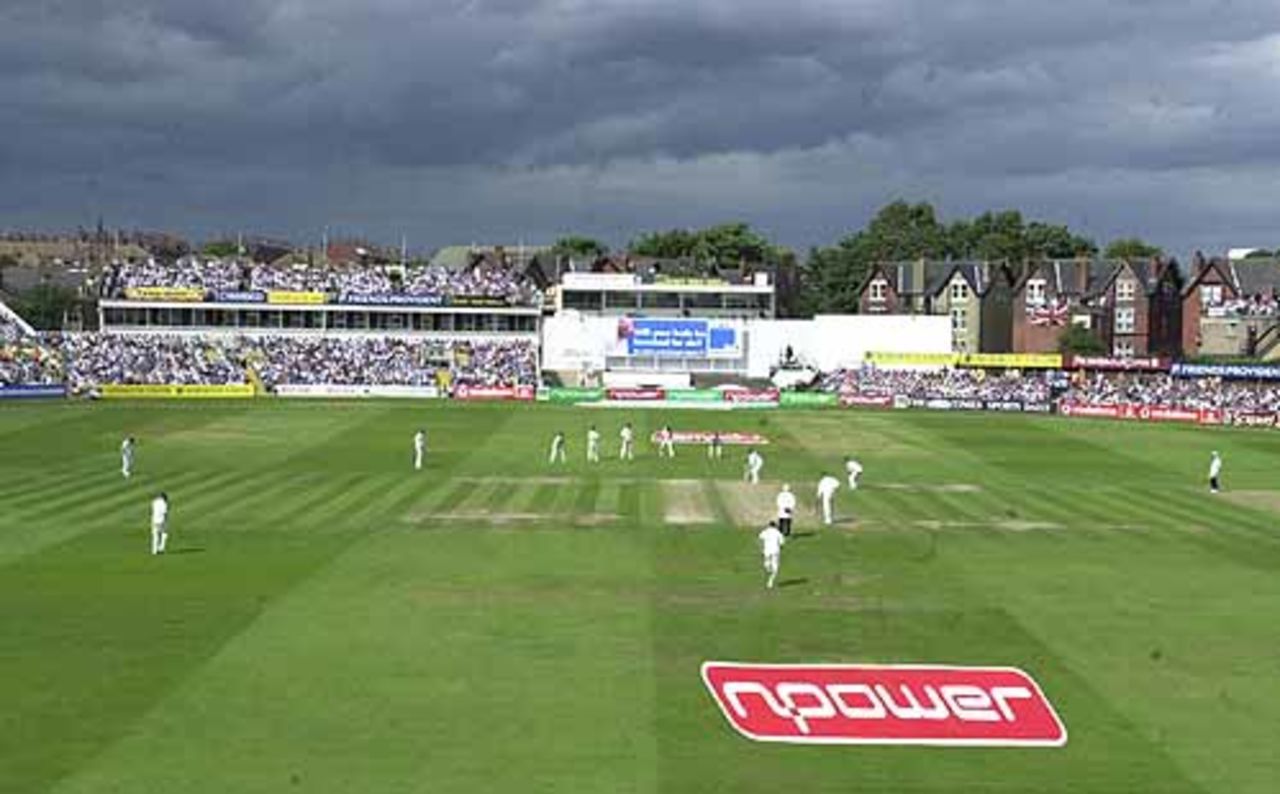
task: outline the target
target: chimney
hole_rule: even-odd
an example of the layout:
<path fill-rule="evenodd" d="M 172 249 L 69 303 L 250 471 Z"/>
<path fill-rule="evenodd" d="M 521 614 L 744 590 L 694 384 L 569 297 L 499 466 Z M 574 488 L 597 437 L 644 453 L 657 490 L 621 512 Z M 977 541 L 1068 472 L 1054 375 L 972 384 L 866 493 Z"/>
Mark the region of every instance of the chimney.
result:
<path fill-rule="evenodd" d="M 912 262 L 912 270 L 913 276 L 912 280 L 913 290 L 917 293 L 923 296 L 925 281 L 925 267 L 926 261 L 924 257 L 920 258 Z"/>
<path fill-rule="evenodd" d="M 1076 290 L 1078 294 L 1082 296 L 1088 292 L 1091 262 L 1088 258 L 1082 258 L 1077 259 Z"/>

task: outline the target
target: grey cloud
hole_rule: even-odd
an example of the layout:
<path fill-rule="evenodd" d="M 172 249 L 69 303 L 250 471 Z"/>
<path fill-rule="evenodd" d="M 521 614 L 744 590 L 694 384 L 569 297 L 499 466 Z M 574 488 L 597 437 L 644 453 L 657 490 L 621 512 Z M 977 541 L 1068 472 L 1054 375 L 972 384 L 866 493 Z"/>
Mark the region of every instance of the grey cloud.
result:
<path fill-rule="evenodd" d="M 645 227 L 747 217 L 795 244 L 823 242 L 861 223 L 874 207 L 897 196 L 930 198 L 954 212 L 1019 204 L 1103 238 L 1119 232 L 1162 237 L 1166 245 L 1189 247 L 1199 218 L 1214 218 L 1214 239 L 1259 232 L 1255 203 L 1224 203 L 1203 185 L 1248 185 L 1262 197 L 1263 175 L 1280 168 L 1280 111 L 1272 110 L 1280 73 L 1280 6 L 1259 0 L 1017 2 L 681 0 L 458 0 L 451 2 L 320 0 L 113 3 L 68 0 L 0 8 L 0 102 L 9 117 L 0 149 L 0 225 L 75 225 L 90 204 L 139 224 L 205 230 L 240 224 L 301 233 L 340 218 L 379 232 L 415 226 L 434 242 L 582 229 L 616 237 Z M 1133 185 L 1145 185 L 1167 212 L 1136 208 Z"/>

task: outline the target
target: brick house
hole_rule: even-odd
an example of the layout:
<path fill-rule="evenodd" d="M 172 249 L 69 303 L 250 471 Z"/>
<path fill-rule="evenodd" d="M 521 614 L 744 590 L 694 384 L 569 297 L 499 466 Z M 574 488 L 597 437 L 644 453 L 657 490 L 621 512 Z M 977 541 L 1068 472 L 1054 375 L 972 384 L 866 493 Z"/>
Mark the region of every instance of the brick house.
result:
<path fill-rule="evenodd" d="M 1007 299 L 1012 282 L 1001 265 L 982 262 L 958 262 L 918 260 L 907 262 L 876 264 L 858 289 L 859 312 L 865 314 L 920 314 L 951 317 L 952 349 L 958 352 L 975 352 L 988 350 L 984 343 L 989 324 L 986 320 L 988 297 L 994 273 L 1002 286 L 1000 292 Z"/>
<path fill-rule="evenodd" d="M 1080 324 L 1094 333 L 1105 345 L 1110 355 L 1121 357 L 1179 354 L 1182 342 L 1182 279 L 1174 260 L 1135 261 L 1078 259 L 1046 261 L 1028 264 L 1015 285 L 1012 303 L 1012 352 L 1052 352 L 1057 350 L 1059 337 L 1068 323 Z"/>
<path fill-rule="evenodd" d="M 1215 257 L 1207 260 L 1197 253 L 1187 284 L 1182 293 L 1182 341 L 1187 355 L 1262 355 L 1275 345 L 1275 327 L 1280 320 L 1280 262 L 1270 258 L 1251 258 L 1235 261 Z"/>

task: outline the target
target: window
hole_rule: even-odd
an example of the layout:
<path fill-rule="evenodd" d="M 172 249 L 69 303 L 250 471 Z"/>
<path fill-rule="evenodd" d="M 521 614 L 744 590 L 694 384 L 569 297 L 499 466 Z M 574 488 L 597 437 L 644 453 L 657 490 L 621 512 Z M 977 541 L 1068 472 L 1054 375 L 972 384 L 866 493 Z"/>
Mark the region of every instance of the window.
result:
<path fill-rule="evenodd" d="M 1221 284 L 1215 284 L 1211 285 L 1201 285 L 1200 290 L 1201 304 L 1208 306 L 1217 306 L 1222 304 L 1223 300 L 1223 289 Z"/>
<path fill-rule="evenodd" d="M 869 297 L 872 302 L 885 302 L 888 283 L 881 278 L 871 282 L 869 289 Z"/>
<path fill-rule="evenodd" d="M 963 333 L 967 331 L 967 311 L 962 308 L 953 308 L 950 313 L 951 315 L 951 324 L 953 333 Z"/>
<path fill-rule="evenodd" d="M 1135 354 L 1135 348 L 1132 340 L 1125 339 L 1123 340 L 1117 340 L 1114 345 L 1113 351 L 1113 355 L 1118 358 L 1133 358 Z"/>
<path fill-rule="evenodd" d="M 1136 284 L 1133 280 L 1127 279 L 1122 279 L 1117 281 L 1116 288 L 1116 298 L 1118 302 L 1131 302 L 1135 299 L 1136 289 Z"/>
<path fill-rule="evenodd" d="M 1026 287 L 1026 301 L 1027 305 L 1036 306 L 1042 306 L 1046 301 L 1046 280 L 1038 278 L 1028 280 Z"/>
<path fill-rule="evenodd" d="M 967 283 L 961 280 L 956 280 L 951 283 L 950 288 L 950 299 L 952 303 L 962 303 L 968 300 L 969 292 Z"/>
<path fill-rule="evenodd" d="M 1135 310 L 1132 308 L 1117 308 L 1115 315 L 1115 329 L 1116 333 L 1133 333 L 1135 330 Z"/>

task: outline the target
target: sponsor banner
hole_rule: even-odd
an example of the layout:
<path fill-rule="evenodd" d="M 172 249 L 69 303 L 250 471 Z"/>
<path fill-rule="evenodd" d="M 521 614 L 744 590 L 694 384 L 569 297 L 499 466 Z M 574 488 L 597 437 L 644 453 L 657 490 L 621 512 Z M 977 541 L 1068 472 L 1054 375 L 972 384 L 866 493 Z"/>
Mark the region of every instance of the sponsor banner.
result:
<path fill-rule="evenodd" d="M 132 287 L 125 289 L 125 297 L 130 300 L 145 301 L 194 302 L 200 302 L 204 300 L 205 294 L 204 290 L 199 288 L 165 287 Z"/>
<path fill-rule="evenodd" d="M 958 355 L 954 353 L 902 353 L 870 351 L 866 353 L 865 361 L 878 366 L 890 366 L 950 367 L 955 365 L 958 359 Z"/>
<path fill-rule="evenodd" d="M 1066 727 L 1036 681 L 1023 670 L 1007 667 L 962 667 L 935 665 L 782 665 L 705 662 L 701 671 L 704 683 L 725 718 L 736 732 L 754 741 L 798 744 L 897 745 L 1006 747 L 1063 747 L 1068 739 Z"/>
<path fill-rule="evenodd" d="M 740 358 L 743 353 L 743 335 L 737 326 L 726 322 L 695 319 L 640 318 L 623 317 L 619 319 L 617 331 L 617 349 L 619 353 L 631 356 L 667 356 L 721 358 Z"/>
<path fill-rule="evenodd" d="M 1159 357 L 1115 358 L 1103 356 L 1080 356 L 1076 355 L 1068 357 L 1066 364 L 1067 369 L 1103 370 L 1108 371 L 1169 371 L 1171 364 L 1168 359 Z"/>
<path fill-rule="evenodd" d="M 728 286 L 728 281 L 718 278 L 700 277 L 668 276 L 659 274 L 654 279 L 654 284 L 688 286 Z"/>
<path fill-rule="evenodd" d="M 610 388 L 605 391 L 606 399 L 613 401 L 661 401 L 666 399 L 667 393 L 665 389 L 659 388 Z"/>
<path fill-rule="evenodd" d="M 1224 422 L 1223 410 L 1177 406 L 1157 406 L 1137 404 L 1103 405 L 1069 402 L 1064 401 L 1059 408 L 1060 414 L 1070 417 L 1122 419 L 1134 421 L 1175 422 L 1218 425 Z"/>
<path fill-rule="evenodd" d="M 267 302 L 267 293 L 257 290 L 240 290 L 238 291 L 221 291 L 215 294 L 215 299 L 218 302 L 231 303 L 263 303 Z"/>
<path fill-rule="evenodd" d="M 554 387 L 538 391 L 538 399 L 556 403 L 597 402 L 605 398 L 605 391 L 600 388 L 560 387 Z"/>
<path fill-rule="evenodd" d="M 677 403 L 706 403 L 721 402 L 725 400 L 719 391 L 712 389 L 666 389 L 666 400 Z"/>
<path fill-rule="evenodd" d="M 1000 401 L 988 400 L 983 403 L 983 410 L 1001 412 L 1024 412 L 1024 404 L 1019 401 Z"/>
<path fill-rule="evenodd" d="M 997 353 L 970 353 L 960 355 L 958 364 L 962 367 L 980 368 L 1029 369 L 1061 369 L 1063 365 L 1063 356 L 1059 354 L 1019 354 Z"/>
<path fill-rule="evenodd" d="M 829 408 L 842 404 L 839 396 L 833 393 L 823 392 L 810 392 L 782 391 L 779 396 L 779 402 L 781 406 L 795 408 Z"/>
<path fill-rule="evenodd" d="M 740 406 L 777 406 L 780 400 L 779 391 L 775 389 L 757 390 L 734 389 L 721 391 L 724 401 Z"/>
<path fill-rule="evenodd" d="M 54 398 L 65 397 L 67 393 L 65 386 L 57 385 L 11 384 L 0 384 L 0 399 L 35 398 Z"/>
<path fill-rule="evenodd" d="M 1031 413 L 1043 413 L 1045 414 L 1052 413 L 1053 409 L 1053 403 L 1024 403 L 1023 408 L 1024 412 Z"/>
<path fill-rule="evenodd" d="M 181 399 L 194 398 L 246 398 L 253 397 L 255 393 L 253 385 L 241 384 L 210 385 L 206 384 L 187 385 L 141 384 L 106 384 L 100 387 L 99 392 L 103 398 L 177 398 Z"/>
<path fill-rule="evenodd" d="M 561 283 L 565 289 L 622 290 L 632 289 L 638 284 L 638 277 L 633 273 L 591 273 L 569 272 L 563 274 Z"/>
<path fill-rule="evenodd" d="M 957 367 L 1005 369 L 1061 369 L 1063 364 L 1063 356 L 1059 354 L 967 353 L 901 353 L 872 351 L 867 353 L 865 360 L 869 363 L 880 366 Z"/>
<path fill-rule="evenodd" d="M 313 291 L 301 291 L 269 290 L 266 294 L 266 302 L 270 304 L 305 305 L 315 305 L 327 303 L 328 297 L 326 293 Z"/>
<path fill-rule="evenodd" d="M 843 407 L 858 407 L 888 409 L 894 407 L 894 397 L 886 395 L 880 396 L 863 395 L 850 393 L 841 393 L 838 398 L 839 405 Z"/>
<path fill-rule="evenodd" d="M 486 401 L 490 400 L 503 401 L 531 401 L 535 399 L 536 389 L 532 386 L 487 387 L 460 385 L 454 389 L 453 395 L 455 399 L 471 401 Z"/>
<path fill-rule="evenodd" d="M 1176 377 L 1192 378 L 1213 377 L 1227 379 L 1252 380 L 1280 380 L 1280 366 L 1258 365 L 1212 364 L 1185 364 L 1181 363 L 1173 365 L 1171 372 Z"/>
<path fill-rule="evenodd" d="M 275 387 L 275 394 L 284 397 L 308 397 L 319 398 L 328 397 L 351 398 L 404 398 L 435 399 L 441 395 L 437 387 L 430 386 L 386 385 L 318 384 L 282 384 Z"/>
<path fill-rule="evenodd" d="M 339 297 L 338 302 L 344 304 L 378 306 L 414 306 L 437 307 L 445 305 L 446 300 L 444 296 L 438 295 L 414 295 L 383 293 L 364 293 L 344 292 Z"/>
<path fill-rule="evenodd" d="M 445 301 L 448 306 L 464 308 L 506 308 L 511 305 L 505 298 L 490 296 L 452 296 Z"/>
<path fill-rule="evenodd" d="M 768 437 L 755 433 L 726 432 L 720 434 L 721 444 L 727 446 L 761 446 L 770 444 Z M 672 431 L 672 443 L 679 445 L 709 445 L 715 433 L 707 431 Z M 658 443 L 658 432 L 656 431 L 649 437 L 652 443 Z"/>
<path fill-rule="evenodd" d="M 1230 412 L 1227 417 L 1227 424 L 1242 427 L 1275 427 L 1280 426 L 1280 416 L 1275 413 L 1249 412 Z M 0 396 L 4 396 L 1 391 Z"/>

